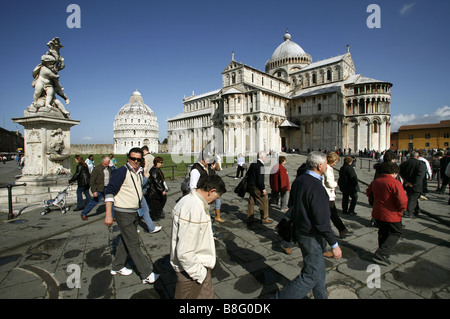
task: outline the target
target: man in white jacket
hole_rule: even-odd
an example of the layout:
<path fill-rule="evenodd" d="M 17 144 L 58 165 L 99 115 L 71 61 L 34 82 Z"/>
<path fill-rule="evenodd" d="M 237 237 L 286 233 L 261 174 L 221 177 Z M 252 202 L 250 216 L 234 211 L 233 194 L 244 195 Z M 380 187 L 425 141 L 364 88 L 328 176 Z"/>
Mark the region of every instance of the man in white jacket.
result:
<path fill-rule="evenodd" d="M 195 189 L 181 199 L 173 209 L 173 225 L 171 237 L 170 258 L 170 262 L 177 275 L 177 281 L 174 299 L 214 299 L 215 295 L 211 279 L 211 269 L 215 266 L 216 258 L 215 247 L 211 223 L 211 217 L 209 211 L 209 205 L 226 192 L 225 184 L 219 175 L 207 175 L 200 178 Z"/>

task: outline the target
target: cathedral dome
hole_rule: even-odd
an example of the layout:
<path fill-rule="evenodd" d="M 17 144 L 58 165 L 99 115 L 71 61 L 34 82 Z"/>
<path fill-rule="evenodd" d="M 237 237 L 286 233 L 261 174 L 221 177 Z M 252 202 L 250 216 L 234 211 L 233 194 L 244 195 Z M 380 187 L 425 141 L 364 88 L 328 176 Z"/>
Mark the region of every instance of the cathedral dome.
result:
<path fill-rule="evenodd" d="M 283 43 L 279 45 L 272 55 L 271 60 L 277 60 L 275 59 L 294 57 L 305 55 L 306 53 L 298 44 L 290 40 L 291 39 L 291 35 L 287 32 L 284 36 L 284 41 Z"/>
<path fill-rule="evenodd" d="M 284 42 L 279 45 L 275 50 L 272 55 L 270 60 L 266 64 L 266 72 L 270 73 L 270 71 L 288 65 L 296 64 L 300 66 L 304 66 L 310 64 L 312 60 L 311 56 L 307 53 L 296 43 L 291 40 L 291 36 L 287 30 L 284 36 Z"/>
<path fill-rule="evenodd" d="M 132 113 L 139 114 L 143 114 L 154 115 L 154 114 L 150 107 L 144 104 L 144 102 L 141 93 L 136 90 L 136 91 L 132 93 L 131 97 L 128 103 L 123 106 L 119 111 L 117 115 L 124 115 Z"/>
<path fill-rule="evenodd" d="M 114 132 L 114 152 L 117 154 L 125 154 L 133 147 L 140 147 L 147 145 L 151 153 L 158 153 L 158 131 L 159 133 L 157 119 L 151 108 L 144 103 L 141 93 L 136 90 L 131 96 L 129 102 L 120 109 L 115 118 L 113 126 Z"/>

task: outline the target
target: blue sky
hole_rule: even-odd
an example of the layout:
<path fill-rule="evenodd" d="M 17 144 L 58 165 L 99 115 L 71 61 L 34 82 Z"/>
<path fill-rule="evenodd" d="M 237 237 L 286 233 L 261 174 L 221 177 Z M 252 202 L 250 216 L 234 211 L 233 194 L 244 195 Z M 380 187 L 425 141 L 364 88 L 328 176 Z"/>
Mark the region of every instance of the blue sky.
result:
<path fill-rule="evenodd" d="M 328 0 L 316 1 L 288 0 L 268 1 L 264 0 L 216 1 L 93 0 L 87 1 L 75 0 L 1 1 L 0 14 L 0 58 L 3 74 L 0 87 L 0 126 L 10 130 L 23 130 L 22 126 L 12 122 L 11 118 L 23 116 L 23 111 L 31 104 L 33 93 L 31 72 L 47 49 L 46 43 L 57 35 L 64 46 L 60 53 L 66 60 L 66 68 L 60 72 L 60 81 L 71 102 L 67 107 L 73 119 L 80 120 L 81 124 L 71 128 L 71 142 L 75 144 L 113 143 L 113 120 L 121 107 L 126 104 L 135 89 L 140 91 L 146 103 L 158 118 L 160 141 L 167 137 L 167 119 L 182 112 L 182 98 L 193 93 L 200 94 L 221 88 L 221 73 L 231 60 L 233 50 L 237 61 L 262 70 L 288 29 L 293 41 L 300 45 L 316 61 L 345 53 L 348 43 L 358 74 L 393 83 L 391 111 L 393 132 L 402 124 L 433 123 L 450 118 L 450 53 L 449 21 L 450 0 L 369 0 Z M 70 3 L 78 4 L 81 9 L 81 28 L 69 28 L 66 22 L 71 13 L 66 12 Z M 367 12 L 367 8 L 372 2 L 380 6 L 381 28 L 369 28 L 365 22 L 372 12 Z"/>

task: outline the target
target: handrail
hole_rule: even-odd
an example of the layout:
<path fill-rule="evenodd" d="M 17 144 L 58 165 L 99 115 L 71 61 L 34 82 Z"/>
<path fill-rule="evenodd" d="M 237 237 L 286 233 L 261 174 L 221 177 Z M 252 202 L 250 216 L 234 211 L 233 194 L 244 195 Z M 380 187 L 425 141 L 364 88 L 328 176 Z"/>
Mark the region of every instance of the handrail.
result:
<path fill-rule="evenodd" d="M 0 188 L 7 188 L 8 190 L 8 206 L 9 210 L 8 215 L 8 220 L 10 220 L 14 218 L 12 202 L 12 188 L 18 186 L 24 186 L 28 185 L 26 183 L 18 184 L 12 183 L 8 183 L 8 184 L 0 186 Z"/>

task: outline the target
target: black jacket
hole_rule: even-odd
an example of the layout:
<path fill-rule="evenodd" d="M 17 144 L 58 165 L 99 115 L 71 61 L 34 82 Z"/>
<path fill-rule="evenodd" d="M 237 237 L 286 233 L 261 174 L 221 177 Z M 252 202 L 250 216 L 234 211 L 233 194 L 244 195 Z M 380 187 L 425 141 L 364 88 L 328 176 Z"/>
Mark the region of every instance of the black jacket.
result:
<path fill-rule="evenodd" d="M 251 163 L 247 173 L 248 178 L 247 183 L 248 181 L 248 185 L 255 186 L 261 191 L 265 190 L 264 179 L 264 164 L 259 160 L 255 161 L 257 162 Z"/>
<path fill-rule="evenodd" d="M 162 199 L 163 197 L 162 192 L 166 191 L 165 190 L 164 183 L 164 175 L 160 169 L 154 166 L 150 169 L 149 174 L 148 188 L 147 190 L 146 197 L 150 199 L 150 198 L 155 199 Z"/>
<path fill-rule="evenodd" d="M 412 190 L 415 192 L 422 192 L 422 185 L 423 179 L 426 173 L 426 167 L 425 163 L 415 158 L 411 158 L 406 161 L 400 164 L 400 176 L 404 179 L 404 184 L 408 183 L 412 184 Z"/>
<path fill-rule="evenodd" d="M 73 181 L 77 181 L 78 188 L 79 187 L 89 187 L 90 183 L 90 175 L 89 170 L 87 166 L 83 166 L 80 162 L 76 167 L 76 171 L 75 173 L 69 181 L 69 184 L 75 182 Z"/>
<path fill-rule="evenodd" d="M 346 163 L 344 163 L 344 165 L 340 168 L 339 173 L 338 185 L 342 193 L 355 193 L 359 191 L 360 190 L 357 176 L 353 166 Z"/>

